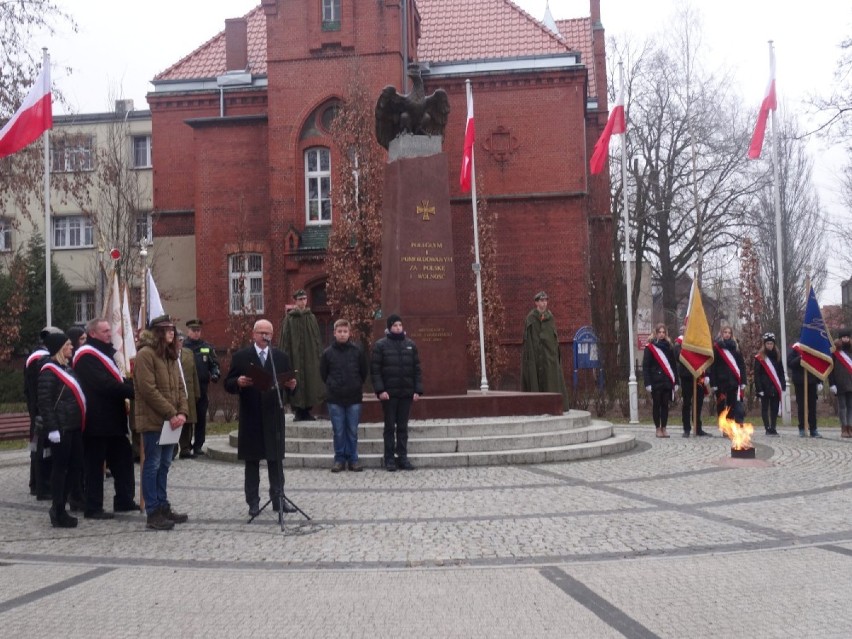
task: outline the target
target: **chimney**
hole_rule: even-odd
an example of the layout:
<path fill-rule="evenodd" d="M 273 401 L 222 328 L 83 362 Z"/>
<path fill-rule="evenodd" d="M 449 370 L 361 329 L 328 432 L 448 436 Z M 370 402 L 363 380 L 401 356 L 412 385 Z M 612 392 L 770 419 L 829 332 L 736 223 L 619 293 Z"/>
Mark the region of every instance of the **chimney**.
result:
<path fill-rule="evenodd" d="M 244 71 L 248 67 L 247 50 L 247 20 L 244 18 L 225 19 L 225 26 L 226 71 Z"/>

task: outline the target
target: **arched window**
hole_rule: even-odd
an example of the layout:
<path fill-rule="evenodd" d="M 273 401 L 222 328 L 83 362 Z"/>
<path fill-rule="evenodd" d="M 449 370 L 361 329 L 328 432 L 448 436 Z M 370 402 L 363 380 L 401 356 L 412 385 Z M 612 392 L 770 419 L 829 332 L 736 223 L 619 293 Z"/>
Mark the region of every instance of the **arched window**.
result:
<path fill-rule="evenodd" d="M 332 218 L 330 149 L 325 147 L 315 147 L 305 150 L 305 196 L 306 224 L 310 225 L 331 224 Z"/>

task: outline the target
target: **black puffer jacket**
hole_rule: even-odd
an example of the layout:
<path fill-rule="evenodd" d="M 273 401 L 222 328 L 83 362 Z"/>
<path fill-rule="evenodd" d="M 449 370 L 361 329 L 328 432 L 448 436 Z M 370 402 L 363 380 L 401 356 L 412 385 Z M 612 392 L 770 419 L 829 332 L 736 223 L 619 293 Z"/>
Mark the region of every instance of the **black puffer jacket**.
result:
<path fill-rule="evenodd" d="M 320 376 L 326 385 L 327 393 L 326 399 L 327 403 L 346 406 L 362 403 L 363 399 L 363 385 L 368 373 L 366 357 L 362 348 L 358 345 L 351 342 L 339 343 L 335 341 L 330 347 L 326 348 L 322 355 L 320 363 Z"/>
<path fill-rule="evenodd" d="M 754 385 L 756 393 L 763 393 L 768 397 L 779 397 L 778 393 L 771 375 L 767 373 L 763 365 L 760 360 L 765 357 L 768 365 L 773 367 L 778 377 L 783 392 L 786 387 L 786 378 L 781 360 L 780 355 L 777 351 L 772 351 L 763 356 L 759 354 L 755 357 L 754 368 Z"/>
<path fill-rule="evenodd" d="M 373 346 L 371 361 L 371 374 L 374 390 L 377 396 L 383 392 L 387 392 L 390 397 L 404 398 L 423 394 L 422 374 L 418 351 L 414 342 L 406 337 L 404 333 L 396 334 L 386 332 L 386 337 L 379 340 Z"/>
<path fill-rule="evenodd" d="M 714 346 L 714 361 L 710 368 L 710 374 L 711 386 L 720 389 L 727 389 L 736 388 L 741 384 L 745 384 L 747 377 L 744 360 L 736 341 L 732 340 L 718 340 Z M 723 354 L 719 353 L 719 348 L 726 349 L 733 355 L 735 362 L 740 374 L 740 379 L 738 380 L 735 374 L 725 359 Z"/>
<path fill-rule="evenodd" d="M 38 387 L 38 411 L 43 421 L 45 434 L 54 431 L 69 432 L 83 430 L 83 413 L 74 392 L 52 371 L 50 366 L 45 365 L 39 374 Z M 55 364 L 63 369 L 69 376 L 74 377 L 74 373 L 70 368 L 61 366 L 54 359 L 48 363 Z"/>
<path fill-rule="evenodd" d="M 659 363 L 656 358 L 651 352 L 650 347 L 646 347 L 643 357 L 643 375 L 645 387 L 651 386 L 653 390 L 672 390 L 674 385 L 668 373 Z M 672 372 L 674 373 L 676 365 L 674 357 L 674 350 L 671 343 L 666 339 L 652 340 L 649 345 L 657 347 L 663 354 L 668 362 Z"/>

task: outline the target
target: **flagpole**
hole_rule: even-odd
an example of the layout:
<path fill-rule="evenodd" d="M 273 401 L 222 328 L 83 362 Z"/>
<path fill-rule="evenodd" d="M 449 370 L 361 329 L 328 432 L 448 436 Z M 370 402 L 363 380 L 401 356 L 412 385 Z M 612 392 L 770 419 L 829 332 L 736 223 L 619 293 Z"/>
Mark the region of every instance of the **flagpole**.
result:
<path fill-rule="evenodd" d="M 52 326 L 52 298 L 51 247 L 52 243 L 51 238 L 50 213 L 50 152 L 49 129 L 45 129 L 44 134 L 44 197 L 45 209 L 44 213 L 45 217 L 45 266 L 46 326 Z M 43 47 L 43 69 L 49 69 L 50 57 L 47 48 Z"/>
<path fill-rule="evenodd" d="M 785 305 L 783 279 L 783 255 L 779 175 L 778 156 L 779 158 L 776 124 L 776 110 L 772 108 L 770 112 L 771 120 L 772 143 L 771 149 L 773 172 L 773 203 L 775 216 L 776 244 L 776 254 L 778 281 L 778 295 L 780 323 L 782 364 L 787 372 L 787 346 Z M 787 375 L 785 393 L 782 399 L 782 421 L 785 426 L 789 425 L 791 421 L 791 410 L 790 391 L 792 382 Z M 770 65 L 772 76 L 774 78 L 775 61 L 773 41 L 768 42 L 769 47 Z"/>
<path fill-rule="evenodd" d="M 622 212 L 623 216 L 625 247 L 625 269 L 627 308 L 629 377 L 628 386 L 629 393 L 630 424 L 638 424 L 638 388 L 635 370 L 632 290 L 632 279 L 627 185 L 626 127 L 622 138 L 621 153 L 622 189 L 623 201 Z M 624 83 L 623 62 L 619 62 L 619 72 L 622 95 Z"/>
<path fill-rule="evenodd" d="M 484 320 L 481 273 L 478 225 L 478 212 L 476 190 L 475 148 L 471 148 L 471 194 L 473 218 L 475 261 L 472 267 L 475 274 L 476 283 L 480 354 L 481 377 L 480 390 L 485 393 L 490 389 L 487 378 L 486 365 L 484 331 Z M 471 104 L 472 94 L 470 79 L 466 79 L 466 95 L 468 104 Z"/>

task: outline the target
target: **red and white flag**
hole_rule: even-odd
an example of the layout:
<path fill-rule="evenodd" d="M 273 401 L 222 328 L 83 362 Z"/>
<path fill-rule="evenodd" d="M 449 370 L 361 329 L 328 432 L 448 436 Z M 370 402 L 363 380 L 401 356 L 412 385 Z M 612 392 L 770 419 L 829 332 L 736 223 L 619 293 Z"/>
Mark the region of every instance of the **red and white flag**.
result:
<path fill-rule="evenodd" d="M 775 61 L 774 50 L 770 49 L 770 77 L 765 96 L 761 104 L 757 121 L 749 147 L 748 154 L 748 159 L 757 159 L 760 157 L 763 144 L 768 116 L 770 111 L 775 111 L 777 107 L 776 92 L 775 67 Z"/>
<path fill-rule="evenodd" d="M 52 107 L 49 65 L 44 65 L 38 78 L 20 107 L 0 131 L 0 158 L 6 157 L 19 151 L 36 140 L 46 130 L 52 128 Z"/>
<path fill-rule="evenodd" d="M 473 159 L 473 150 L 475 139 L 475 129 L 472 90 L 468 84 L 467 91 L 467 115 L 464 144 L 464 149 L 460 175 L 460 185 L 463 192 L 469 192 L 471 189 L 471 182 Z"/>
<path fill-rule="evenodd" d="M 624 89 L 622 85 L 615 104 L 610 112 L 607 123 L 600 137 L 596 143 L 590 161 L 590 171 L 592 175 L 600 173 L 605 166 L 608 158 L 609 150 L 609 144 L 611 136 L 625 133 L 626 129 L 625 113 L 624 108 Z"/>

